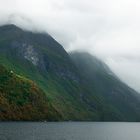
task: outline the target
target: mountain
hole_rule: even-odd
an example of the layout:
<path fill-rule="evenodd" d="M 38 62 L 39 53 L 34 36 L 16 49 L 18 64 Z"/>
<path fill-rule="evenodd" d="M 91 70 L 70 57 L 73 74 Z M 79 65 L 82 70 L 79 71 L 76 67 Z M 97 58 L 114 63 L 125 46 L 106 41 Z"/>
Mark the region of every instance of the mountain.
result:
<path fill-rule="evenodd" d="M 106 105 L 108 106 L 102 110 L 101 120 L 111 120 L 117 116 L 115 115 L 117 114 L 113 114 L 112 110 L 116 111 L 114 112 L 116 113 L 117 111 L 119 116 L 125 120 L 132 120 L 130 121 L 136 120 L 134 121 L 139 120 L 140 112 L 140 96 L 137 92 L 130 88 L 125 84 L 121 81 L 119 79 L 109 68 L 106 64 L 101 61 L 88 53 L 80 52 L 75 52 L 70 54 L 73 61 L 74 62 L 81 73 L 86 82 L 84 83 L 86 87 L 88 87 L 93 94 L 102 97 L 105 106 Z M 109 109 L 111 109 L 110 111 L 109 113 Z"/>
<path fill-rule="evenodd" d="M 31 80 L 39 88 L 41 92 L 45 93 L 45 98 L 48 100 L 51 107 L 50 109 L 51 115 L 47 115 L 51 118 L 57 118 L 63 120 L 77 120 L 108 121 L 140 121 L 140 95 L 126 85 L 117 78 L 105 64 L 96 58 L 87 53 L 74 53 L 68 54 L 60 44 L 47 33 L 35 33 L 24 30 L 14 25 L 6 25 L 0 27 L 0 63 L 7 69 L 21 76 Z M 49 103 L 46 101 L 47 105 Z"/>
<path fill-rule="evenodd" d="M 24 120 L 28 121 L 35 120 L 47 120 L 51 121 L 53 120 L 57 120 L 61 119 L 61 117 L 57 111 L 53 108 L 49 102 L 44 93 L 34 82 L 22 76 L 18 75 L 12 71 L 8 70 L 4 67 L 1 64 L 0 66 L 0 120 Z"/>
<path fill-rule="evenodd" d="M 61 45 L 53 39 L 50 35 L 46 34 L 28 32 L 21 29 L 13 25 L 5 25 L 0 28 L 0 63 L 6 67 L 14 71 L 18 74 L 26 77 L 36 82 L 39 87 L 45 92 L 47 97 L 51 102 L 54 108 L 60 113 L 64 120 L 87 120 L 91 118 L 98 118 L 96 112 L 88 109 L 88 104 L 84 103 L 81 99 L 82 93 L 83 95 L 85 91 L 81 88 L 83 88 L 80 83 L 81 79 L 78 75 L 78 72 L 76 67 L 73 63 L 70 57 Z M 85 95 L 86 96 L 89 94 Z"/>

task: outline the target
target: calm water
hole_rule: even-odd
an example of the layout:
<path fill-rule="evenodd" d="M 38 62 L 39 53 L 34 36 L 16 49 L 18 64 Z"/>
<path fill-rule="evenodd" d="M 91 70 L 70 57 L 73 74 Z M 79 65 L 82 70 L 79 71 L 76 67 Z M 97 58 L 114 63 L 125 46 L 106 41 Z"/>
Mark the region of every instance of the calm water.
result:
<path fill-rule="evenodd" d="M 96 122 L 73 122 L 53 123 L 33 123 L 35 122 L 27 123 L 8 122 L 6 123 L 0 123 L 0 140 L 140 140 L 140 123 L 120 123 Z"/>

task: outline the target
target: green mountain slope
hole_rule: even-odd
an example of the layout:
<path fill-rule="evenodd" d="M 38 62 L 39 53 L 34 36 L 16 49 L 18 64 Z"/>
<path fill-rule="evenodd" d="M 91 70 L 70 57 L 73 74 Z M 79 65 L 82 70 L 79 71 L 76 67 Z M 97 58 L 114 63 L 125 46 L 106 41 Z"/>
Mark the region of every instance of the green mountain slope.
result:
<path fill-rule="evenodd" d="M 30 80 L 29 80 L 26 78 L 16 74 L 12 71 L 5 69 L 6 68 L 0 65 L 0 120 L 46 120 L 50 120 L 48 121 L 54 120 L 58 120 L 61 118 L 59 114 L 57 112 L 52 106 L 47 99 L 45 95 L 41 89 L 33 82 Z"/>
<path fill-rule="evenodd" d="M 84 83 L 86 87 L 88 87 L 93 94 L 99 96 L 99 95 L 103 98 L 104 105 L 108 105 L 108 107 L 100 111 L 102 112 L 101 119 L 104 120 L 112 120 L 112 118 L 116 118 L 116 116 L 112 116 L 113 114 L 112 109 L 119 114 L 121 118 L 120 120 L 122 120 L 122 118 L 127 121 L 128 120 L 139 120 L 140 118 L 140 95 L 130 88 L 125 84 L 119 80 L 113 72 L 102 62 L 95 57 L 87 53 L 81 52 L 73 52 L 75 53 L 71 53 L 71 57 L 79 70 L 81 73 L 86 82 Z M 111 109 L 110 111 L 109 113 L 109 109 Z"/>
<path fill-rule="evenodd" d="M 62 116 L 64 120 L 80 120 L 99 119 L 97 112 L 94 108 L 89 109 L 89 104 L 85 103 L 84 102 L 81 97 L 84 94 L 85 98 L 89 95 L 85 94 L 87 91 L 82 86 L 80 77 L 78 76 L 78 72 L 75 66 L 66 52 L 61 45 L 57 42 L 50 36 L 46 34 L 41 34 L 25 31 L 13 25 L 8 25 L 0 28 L 0 61 L 4 66 L 9 68 L 15 71 L 19 74 L 28 78 L 36 82 L 40 87 L 45 92 L 47 97 L 51 102 L 55 108 Z M 88 99 L 90 97 L 87 97 L 87 101 Z"/>
<path fill-rule="evenodd" d="M 60 114 L 62 120 L 94 120 L 98 121 L 113 120 L 120 121 L 118 120 L 136 121 L 140 119 L 139 108 L 140 103 L 139 100 L 139 95 L 119 80 L 113 75 L 112 75 L 111 71 L 107 70 L 105 64 L 103 67 L 103 63 L 90 56 L 89 55 L 89 60 L 85 57 L 80 57 L 80 55 L 73 54 L 69 55 L 60 44 L 56 41 L 48 34 L 34 33 L 27 31 L 25 31 L 13 25 L 7 25 L 0 27 L 0 64 L 4 65 L 7 68 L 16 72 L 17 74 L 32 80 L 45 92 L 45 95 L 53 107 L 54 110 Z"/>

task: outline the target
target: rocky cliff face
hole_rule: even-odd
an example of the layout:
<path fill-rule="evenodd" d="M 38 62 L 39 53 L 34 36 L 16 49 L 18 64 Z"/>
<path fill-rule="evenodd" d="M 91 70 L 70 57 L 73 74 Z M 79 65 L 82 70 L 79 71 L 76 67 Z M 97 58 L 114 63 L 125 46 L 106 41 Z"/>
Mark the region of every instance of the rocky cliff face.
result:
<path fill-rule="evenodd" d="M 41 70 L 45 72 L 49 71 L 49 70 L 54 72 L 57 75 L 63 78 L 68 78 L 72 80 L 78 81 L 78 77 L 70 70 L 73 69 L 75 69 L 68 55 L 61 45 L 55 41 L 52 37 L 47 34 L 34 34 L 30 32 L 24 31 L 21 29 L 12 25 L 6 25 L 8 26 L 4 26 L 3 29 L 0 29 L 1 34 L 6 34 L 4 35 L 8 38 L 7 39 L 6 41 L 5 39 L 1 42 L 5 44 L 0 48 L 1 49 L 1 53 L 8 55 L 10 51 L 12 54 L 18 57 L 18 59 L 25 59 L 30 62 Z M 0 36 L 0 37 L 2 41 L 3 36 Z M 71 68 L 69 66 L 71 62 Z M 8 44 L 7 42 L 8 39 Z"/>

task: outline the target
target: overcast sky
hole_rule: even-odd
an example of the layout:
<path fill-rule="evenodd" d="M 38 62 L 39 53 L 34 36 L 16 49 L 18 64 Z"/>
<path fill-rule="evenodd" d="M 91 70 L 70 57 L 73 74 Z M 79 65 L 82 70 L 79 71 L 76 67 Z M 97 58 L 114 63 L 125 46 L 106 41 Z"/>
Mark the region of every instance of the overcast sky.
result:
<path fill-rule="evenodd" d="M 71 51 L 76 49 L 80 49 L 88 51 L 92 53 L 100 58 L 107 63 L 114 72 L 124 81 L 129 85 L 135 89 L 140 92 L 140 0 L 0 0 L 0 24 L 2 25 L 6 23 L 13 23 L 28 29 L 40 31 L 47 31 L 57 40 L 64 46 L 67 51 Z"/>

